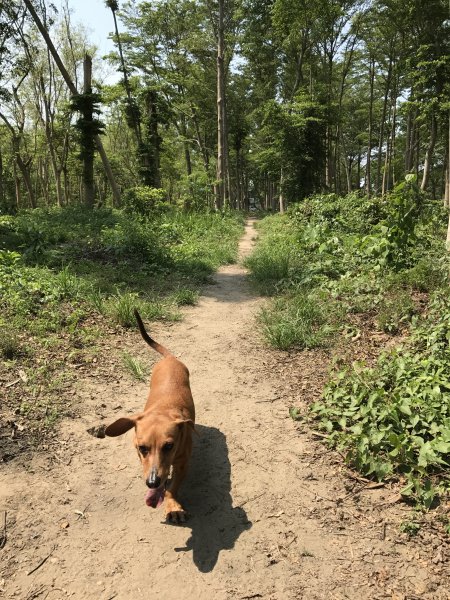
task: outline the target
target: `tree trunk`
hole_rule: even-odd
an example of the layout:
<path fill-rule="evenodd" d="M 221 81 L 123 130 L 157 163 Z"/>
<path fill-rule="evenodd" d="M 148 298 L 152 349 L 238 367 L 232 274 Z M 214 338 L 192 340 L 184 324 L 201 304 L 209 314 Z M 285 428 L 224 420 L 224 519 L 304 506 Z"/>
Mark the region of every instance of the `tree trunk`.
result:
<path fill-rule="evenodd" d="M 72 81 L 48 33 L 33 6 L 31 0 L 23 0 L 26 6 L 40 32 L 46 43 L 48 48 L 70 91 L 74 95 L 78 95 L 76 87 Z M 120 191 L 113 174 L 112 170 L 102 143 L 98 134 L 95 138 L 95 142 L 98 150 L 113 193 L 113 200 L 115 205 L 120 205 Z"/>
<path fill-rule="evenodd" d="M 84 140 L 84 147 L 82 148 L 83 156 L 83 182 L 84 202 L 88 208 L 93 208 L 95 199 L 94 176 L 94 153 L 91 148 L 93 138 Z M 92 60 L 90 56 L 86 54 L 84 60 L 84 84 L 83 91 L 86 98 L 92 93 Z M 85 100 L 82 113 L 84 123 L 92 125 L 93 119 L 93 106 L 91 101 Z M 90 138 L 89 133 L 85 138 Z"/>
<path fill-rule="evenodd" d="M 192 166 L 190 153 L 189 142 L 187 138 L 187 133 L 186 118 L 183 112 L 181 115 L 181 134 L 183 138 L 183 145 L 186 167 L 186 171 L 189 178 L 192 173 Z"/>
<path fill-rule="evenodd" d="M 206 174 L 209 175 L 209 156 L 208 151 L 203 141 L 201 136 L 200 129 L 196 112 L 194 108 L 192 108 L 192 117 L 196 133 L 197 143 L 200 149 Z"/>
<path fill-rule="evenodd" d="M 386 194 L 390 186 L 390 175 L 391 165 L 393 165 L 393 160 L 395 152 L 396 115 L 396 109 L 397 97 L 396 84 L 392 92 L 390 112 L 392 116 L 389 120 L 390 124 L 390 133 L 388 139 L 386 151 L 385 163 L 382 184 L 382 188 L 381 193 L 383 197 Z M 395 184 L 395 174 L 392 172 L 392 180 L 394 186 Z"/>
<path fill-rule="evenodd" d="M 282 215 L 285 211 L 286 206 L 285 208 L 284 188 L 283 190 L 284 182 L 284 174 L 283 169 L 282 167 L 280 173 L 279 194 L 279 211 Z"/>
<path fill-rule="evenodd" d="M 143 157 L 141 156 L 142 140 L 142 136 L 140 122 L 137 109 L 133 100 L 124 58 L 121 40 L 116 17 L 116 11 L 114 8 L 110 7 L 113 16 L 115 32 L 119 54 L 123 75 L 124 85 L 127 97 L 129 114 L 128 115 L 130 125 L 135 135 L 138 151 L 140 154 L 139 158 L 142 162 Z"/>
<path fill-rule="evenodd" d="M 388 100 L 390 86 L 392 73 L 392 58 L 390 57 L 385 89 L 384 97 L 382 114 L 380 126 L 380 131 L 378 149 L 377 163 L 376 184 L 376 190 L 378 194 L 380 188 L 381 170 L 382 156 L 382 152 L 384 137 L 384 133 L 386 117 Z"/>
<path fill-rule="evenodd" d="M 4 178 L 3 159 L 2 150 L 0 146 L 0 210 L 3 206 L 4 200 Z"/>
<path fill-rule="evenodd" d="M 445 184 L 444 201 L 444 205 L 450 209 L 450 112 L 449 110 L 448 121 L 448 133 L 447 156 L 447 160 L 445 174 Z M 450 215 L 449 217 L 449 229 L 450 227 Z M 450 228 L 448 234 L 450 237 Z"/>
<path fill-rule="evenodd" d="M 216 185 L 216 193 L 215 206 L 216 210 L 222 209 L 225 203 L 226 170 L 224 117 L 225 111 L 225 87 L 224 64 L 224 0 L 218 0 L 218 7 L 219 11 L 218 15 L 217 64 L 217 162 Z"/>
<path fill-rule="evenodd" d="M 13 166 L 14 177 L 15 189 L 16 207 L 17 211 L 21 209 L 22 203 L 21 193 L 20 178 L 17 172 L 17 165 L 16 161 L 14 161 Z"/>
<path fill-rule="evenodd" d="M 409 108 L 408 111 L 406 129 L 405 152 L 405 174 L 410 173 L 413 167 L 414 146 L 415 134 L 415 121 L 413 112 L 412 108 Z M 410 94 L 409 100 L 412 101 L 412 94 Z"/>
<path fill-rule="evenodd" d="M 16 154 L 16 162 L 22 175 L 25 185 L 30 203 L 31 208 L 36 208 L 36 200 L 35 196 L 28 166 L 29 163 L 25 162 L 21 157 L 20 154 Z"/>
<path fill-rule="evenodd" d="M 430 173 L 433 154 L 437 138 L 437 121 L 433 113 L 431 116 L 431 122 L 430 139 L 429 144 L 426 151 L 424 163 L 424 168 L 422 180 L 420 188 L 424 192 L 428 184 Z"/>
<path fill-rule="evenodd" d="M 370 69 L 369 73 L 370 83 L 369 111 L 368 128 L 368 146 L 367 153 L 366 176 L 366 194 L 370 199 L 371 193 L 371 156 L 372 142 L 373 108 L 374 86 L 374 65 L 375 61 L 372 57 L 370 60 Z"/>
<path fill-rule="evenodd" d="M 146 96 L 147 116 L 147 138 L 148 156 L 149 164 L 146 184 L 156 188 L 161 188 L 160 169 L 160 139 L 158 131 L 158 121 L 157 98 L 157 93 L 153 90 L 147 90 Z"/>

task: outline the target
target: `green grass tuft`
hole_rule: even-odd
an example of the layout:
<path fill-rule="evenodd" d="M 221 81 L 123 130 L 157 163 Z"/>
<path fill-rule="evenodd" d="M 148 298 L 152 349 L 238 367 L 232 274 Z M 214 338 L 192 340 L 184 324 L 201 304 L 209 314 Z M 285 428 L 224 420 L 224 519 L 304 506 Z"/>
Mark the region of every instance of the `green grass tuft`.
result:
<path fill-rule="evenodd" d="M 122 353 L 122 361 L 124 366 L 131 374 L 136 380 L 141 381 L 145 381 L 148 376 L 148 369 L 144 366 L 140 360 L 134 357 L 127 352 Z"/>
<path fill-rule="evenodd" d="M 314 298 L 307 295 L 296 295 L 276 299 L 267 307 L 262 309 L 259 317 L 262 324 L 265 337 L 273 347 L 283 350 L 291 348 L 303 349 L 319 347 L 325 345 L 332 331 L 331 326 L 327 324 L 327 317 L 326 308 Z"/>

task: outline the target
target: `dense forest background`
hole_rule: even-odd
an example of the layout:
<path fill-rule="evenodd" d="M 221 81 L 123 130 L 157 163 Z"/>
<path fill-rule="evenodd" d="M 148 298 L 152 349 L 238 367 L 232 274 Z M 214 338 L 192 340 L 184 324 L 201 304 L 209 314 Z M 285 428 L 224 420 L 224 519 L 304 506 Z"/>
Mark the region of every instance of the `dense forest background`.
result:
<path fill-rule="evenodd" d="M 447 1 L 441 0 L 195 0 L 167 0 L 123 3 L 107 0 L 116 52 L 101 58 L 81 26 L 72 24 L 69 2 L 57 9 L 52 3 L 12 0 L 0 8 L 0 209 L 3 213 L 25 208 L 76 203 L 118 205 L 122 202 L 167 201 L 189 208 L 261 208 L 283 211 L 287 204 L 318 192 L 346 193 L 360 189 L 367 195 L 384 195 L 409 174 L 415 175 L 418 186 L 434 198 L 448 197 L 449 159 L 450 24 Z M 49 35 L 73 85 L 70 90 L 26 4 L 31 5 Z M 105 60 L 121 72 L 119 83 L 103 84 Z M 91 137 L 100 132 L 110 171 L 95 150 Z M 86 157 L 94 160 L 93 182 L 86 188 Z M 83 79 L 87 66 L 86 55 L 93 57 L 92 83 Z M 162 190 L 146 194 L 141 186 Z"/>

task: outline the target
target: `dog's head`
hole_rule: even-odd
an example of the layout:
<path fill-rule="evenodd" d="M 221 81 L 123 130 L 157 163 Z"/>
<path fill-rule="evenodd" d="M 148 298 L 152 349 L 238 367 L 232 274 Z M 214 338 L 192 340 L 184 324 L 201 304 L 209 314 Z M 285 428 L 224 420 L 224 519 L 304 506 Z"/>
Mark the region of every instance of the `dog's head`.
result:
<path fill-rule="evenodd" d="M 162 503 L 171 467 L 178 452 L 182 450 L 194 424 L 192 420 L 183 418 L 180 413 L 169 414 L 145 413 L 137 415 L 120 418 L 108 426 L 105 431 L 106 436 L 116 437 L 123 434 L 134 427 L 135 429 L 134 444 L 142 464 L 145 482 L 149 489 L 146 498 L 147 505 L 155 508 Z"/>

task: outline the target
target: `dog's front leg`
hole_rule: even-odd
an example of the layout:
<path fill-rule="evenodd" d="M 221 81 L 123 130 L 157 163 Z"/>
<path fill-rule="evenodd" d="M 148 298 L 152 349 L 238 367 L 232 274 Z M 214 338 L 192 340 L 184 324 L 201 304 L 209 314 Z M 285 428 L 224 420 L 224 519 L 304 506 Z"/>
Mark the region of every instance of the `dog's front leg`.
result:
<path fill-rule="evenodd" d="M 188 461 L 186 460 L 173 465 L 173 471 L 172 480 L 169 488 L 166 492 L 165 499 L 166 497 L 165 508 L 166 520 L 175 523 L 186 522 L 187 514 L 177 499 L 179 487 L 186 475 L 188 466 Z"/>

